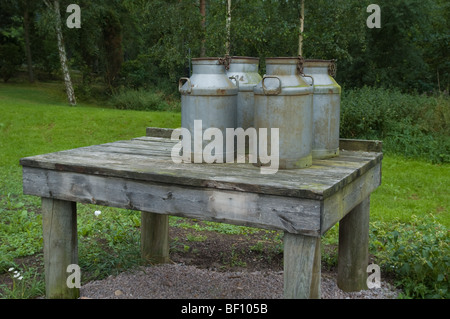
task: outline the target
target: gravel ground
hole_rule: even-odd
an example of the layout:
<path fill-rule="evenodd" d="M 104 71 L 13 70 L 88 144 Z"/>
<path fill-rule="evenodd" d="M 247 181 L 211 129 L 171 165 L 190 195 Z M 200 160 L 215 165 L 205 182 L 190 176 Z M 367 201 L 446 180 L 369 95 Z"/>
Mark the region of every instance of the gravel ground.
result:
<path fill-rule="evenodd" d="M 90 282 L 81 287 L 81 298 L 102 299 L 281 299 L 283 291 L 283 271 L 227 272 L 220 272 L 182 264 L 166 264 L 152 267 L 144 267 L 138 270 L 122 273 L 115 277 L 111 276 L 103 280 Z M 322 273 L 321 290 L 323 299 L 389 299 L 396 298 L 401 291 L 382 281 L 381 288 L 377 288 L 358 292 L 346 293 L 339 289 L 336 284 L 336 273 Z"/>

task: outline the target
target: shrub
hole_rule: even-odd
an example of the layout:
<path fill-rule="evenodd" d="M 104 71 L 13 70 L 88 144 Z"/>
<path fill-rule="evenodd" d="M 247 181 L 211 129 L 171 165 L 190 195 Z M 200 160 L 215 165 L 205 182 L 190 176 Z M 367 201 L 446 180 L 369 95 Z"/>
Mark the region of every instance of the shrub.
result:
<path fill-rule="evenodd" d="M 441 163 L 450 162 L 450 134 L 449 130 L 450 112 L 450 101 L 448 96 L 431 97 L 420 95 L 405 94 L 396 89 L 387 89 L 364 87 L 360 89 L 343 90 L 341 108 L 341 121 L 340 136 L 346 138 L 379 139 L 384 141 L 384 150 L 410 157 L 427 159 L 435 163 Z"/>
<path fill-rule="evenodd" d="M 438 224 L 432 215 L 419 218 L 413 215 L 410 224 L 376 222 L 371 224 L 371 230 L 370 251 L 377 257 L 377 262 L 385 271 L 394 273 L 397 283 L 401 285 L 407 297 L 412 298 L 450 298 L 448 271 L 450 263 L 449 232 L 443 225 Z"/>
<path fill-rule="evenodd" d="M 114 107 L 120 109 L 134 110 L 151 111 L 176 110 L 176 105 L 171 105 L 164 99 L 164 95 L 162 93 L 149 91 L 142 89 L 138 90 L 124 90 L 112 96 L 111 102 Z"/>
<path fill-rule="evenodd" d="M 158 71 L 155 65 L 151 61 L 149 57 L 145 55 L 140 55 L 137 59 L 124 62 L 121 72 L 121 84 L 127 87 L 136 89 L 141 88 L 146 88 L 150 85 L 155 85 L 154 80 L 154 74 Z"/>
<path fill-rule="evenodd" d="M 154 59 L 149 55 L 139 55 L 136 59 L 127 61 L 123 64 L 120 76 L 120 85 L 121 85 L 127 88 L 137 89 L 141 89 L 157 88 L 157 90 L 162 92 L 167 96 L 174 95 L 179 98 L 178 86 L 177 83 L 170 79 L 162 69 L 158 67 Z"/>

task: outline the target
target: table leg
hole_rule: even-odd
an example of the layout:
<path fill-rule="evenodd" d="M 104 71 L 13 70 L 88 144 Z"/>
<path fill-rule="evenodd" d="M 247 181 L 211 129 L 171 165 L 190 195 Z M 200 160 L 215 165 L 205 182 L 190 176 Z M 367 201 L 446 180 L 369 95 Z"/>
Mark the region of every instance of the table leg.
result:
<path fill-rule="evenodd" d="M 169 224 L 168 220 L 170 216 L 147 212 L 141 212 L 141 257 L 145 260 L 151 263 L 165 263 L 169 262 Z"/>
<path fill-rule="evenodd" d="M 321 267 L 320 237 L 315 237 L 293 234 L 285 232 L 284 237 L 284 298 L 295 299 L 320 299 L 321 295 L 320 287 Z"/>
<path fill-rule="evenodd" d="M 77 217 L 76 214 L 76 203 L 48 198 L 42 198 L 42 213 L 43 235 L 46 297 L 50 299 L 75 299 L 79 297 L 79 288 L 76 287 L 70 288 L 66 281 L 71 273 L 66 271 L 69 265 L 78 263 Z"/>
<path fill-rule="evenodd" d="M 368 258 L 369 230 L 370 197 L 367 197 L 357 206 L 344 217 L 339 223 L 339 236 L 338 259 L 338 274 L 337 283 L 339 288 L 347 292 L 364 290 L 368 288 L 367 283 L 368 273 L 367 275 Z"/>

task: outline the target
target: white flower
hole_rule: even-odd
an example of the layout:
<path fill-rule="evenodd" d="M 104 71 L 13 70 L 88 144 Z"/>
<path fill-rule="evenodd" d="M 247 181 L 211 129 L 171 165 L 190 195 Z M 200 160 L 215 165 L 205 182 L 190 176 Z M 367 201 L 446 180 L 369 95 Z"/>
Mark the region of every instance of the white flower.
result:
<path fill-rule="evenodd" d="M 20 276 L 20 273 L 16 273 L 13 277 L 16 278 Z"/>
<path fill-rule="evenodd" d="M 17 279 L 20 280 L 24 279 L 23 278 L 23 276 L 21 276 Z"/>
<path fill-rule="evenodd" d="M 98 217 L 101 213 L 101 211 L 96 211 L 94 212 L 95 216 L 97 216 Z"/>
<path fill-rule="evenodd" d="M 7 270 L 10 272 L 11 272 L 15 269 L 12 267 Z"/>

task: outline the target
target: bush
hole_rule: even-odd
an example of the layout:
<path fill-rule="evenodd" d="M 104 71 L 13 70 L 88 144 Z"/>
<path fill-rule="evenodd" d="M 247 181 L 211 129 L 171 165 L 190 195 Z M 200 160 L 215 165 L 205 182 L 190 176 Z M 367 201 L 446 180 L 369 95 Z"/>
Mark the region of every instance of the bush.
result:
<path fill-rule="evenodd" d="M 137 90 L 123 90 L 116 94 L 112 96 L 111 102 L 114 107 L 120 109 L 132 110 L 153 111 L 176 110 L 177 106 L 169 103 L 164 99 L 164 95 L 162 93 L 156 92 L 147 91 L 143 89 Z"/>
<path fill-rule="evenodd" d="M 343 90 L 341 108 L 341 121 L 340 136 L 344 138 L 377 139 L 383 140 L 385 151 L 403 155 L 407 157 L 422 158 L 429 160 L 435 163 L 443 163 L 450 162 L 450 134 L 449 130 L 450 114 L 450 101 L 448 96 L 431 97 L 420 95 L 403 94 L 398 90 L 364 87 L 360 89 Z"/>
<path fill-rule="evenodd" d="M 410 224 L 375 222 L 371 224 L 371 230 L 370 251 L 376 256 L 377 262 L 386 272 L 394 273 L 397 283 L 403 288 L 407 298 L 450 298 L 448 271 L 450 264 L 449 234 L 446 227 L 437 223 L 432 215 L 419 218 L 413 215 Z"/>
<path fill-rule="evenodd" d="M 179 97 L 178 86 L 176 80 L 175 82 L 168 77 L 166 72 L 157 66 L 157 64 L 151 56 L 147 55 L 139 55 L 136 59 L 127 61 L 123 64 L 120 76 L 120 85 L 121 85 L 127 88 L 138 89 L 144 89 L 155 88 L 159 91 L 163 92 L 166 96 L 174 95 Z"/>
<path fill-rule="evenodd" d="M 127 87 L 137 89 L 142 88 L 146 88 L 150 85 L 155 85 L 154 78 L 154 74 L 158 71 L 155 65 L 151 61 L 149 57 L 145 55 L 140 55 L 137 59 L 124 62 L 121 72 L 121 84 Z"/>

